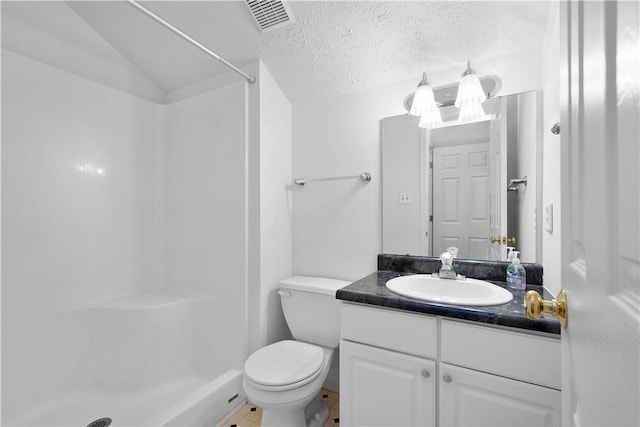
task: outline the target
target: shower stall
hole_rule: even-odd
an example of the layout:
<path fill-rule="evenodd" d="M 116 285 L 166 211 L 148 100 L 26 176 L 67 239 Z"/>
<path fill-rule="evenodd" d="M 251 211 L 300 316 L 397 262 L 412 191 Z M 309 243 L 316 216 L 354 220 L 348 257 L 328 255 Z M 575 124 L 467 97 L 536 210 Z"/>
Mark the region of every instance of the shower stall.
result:
<path fill-rule="evenodd" d="M 113 71 L 80 49 L 100 40 L 80 36 L 91 28 L 64 2 L 2 2 L 2 421 L 2 425 L 57 426 L 86 426 L 97 420 L 110 419 L 113 426 L 210 425 L 221 422 L 245 401 L 241 381 L 242 366 L 247 353 L 248 131 L 248 83 L 241 78 L 180 100 L 156 102 L 90 77 Z M 130 69 L 128 77 L 141 82 L 137 89 L 152 85 Z M 58 33 L 51 29 L 56 18 L 66 29 Z M 95 74 L 78 72 L 85 65 Z"/>

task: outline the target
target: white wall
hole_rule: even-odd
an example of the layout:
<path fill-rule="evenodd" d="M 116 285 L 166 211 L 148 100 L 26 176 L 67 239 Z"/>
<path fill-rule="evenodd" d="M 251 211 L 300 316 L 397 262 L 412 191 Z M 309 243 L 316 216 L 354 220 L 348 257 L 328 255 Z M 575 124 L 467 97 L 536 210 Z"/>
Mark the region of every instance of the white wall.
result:
<path fill-rule="evenodd" d="M 248 277 L 247 286 L 247 344 L 249 353 L 278 340 L 290 338 L 290 333 L 284 319 L 277 289 L 280 281 L 292 275 L 292 214 L 291 197 L 292 107 L 262 62 L 257 61 L 245 67 L 245 71 L 257 77 L 257 83 L 248 85 L 248 112 L 247 197 L 248 244 L 246 257 Z"/>
<path fill-rule="evenodd" d="M 560 72 L 559 5 L 553 1 L 550 10 L 550 18 L 543 46 L 543 65 L 542 72 L 544 85 L 543 100 L 543 123 L 542 127 L 543 145 L 543 181 L 542 185 L 543 199 L 541 210 L 543 216 L 542 225 L 543 229 L 542 234 L 544 277 L 545 287 L 555 296 L 561 288 L 561 203 L 560 185 L 561 173 L 561 154 L 560 135 L 555 135 L 550 132 L 551 127 L 560 120 Z M 553 232 L 545 230 L 545 210 L 548 205 L 553 205 Z"/>
<path fill-rule="evenodd" d="M 518 228 L 517 232 L 518 240 L 515 246 L 520 253 L 520 259 L 524 262 L 536 262 L 537 237 L 536 210 L 541 208 L 536 206 L 538 183 L 537 171 L 538 133 L 539 135 L 537 116 L 538 118 L 537 92 L 528 92 L 518 96 L 517 107 L 517 138 L 517 167 L 516 178 L 528 177 L 527 186 L 520 185 L 516 195 L 518 202 Z"/>
<path fill-rule="evenodd" d="M 85 380 L 79 376 L 84 362 L 81 354 L 72 350 L 74 343 L 84 339 L 79 330 L 68 323 L 67 311 L 91 302 L 144 290 L 156 285 L 154 276 L 155 260 L 149 244 L 154 241 L 155 189 L 155 145 L 159 135 L 158 127 L 159 109 L 153 104 L 3 49 L 2 58 L 2 358 L 3 415 L 7 420 L 33 403 Z"/>
<path fill-rule="evenodd" d="M 73 10 L 74 4 L 60 1 L 41 1 L 19 2 L 2 2 L 2 47 L 35 59 L 71 73 L 154 102 L 163 103 L 165 95 L 164 91 L 132 64 L 118 51 L 106 41 L 83 19 Z"/>
<path fill-rule="evenodd" d="M 231 315 L 226 318 L 226 323 L 206 326 L 198 338 L 200 353 L 213 355 L 205 360 L 197 356 L 193 359 L 199 366 L 201 372 L 210 373 L 220 372 L 221 367 L 242 369 L 246 350 L 245 340 L 237 339 L 245 334 L 246 266 L 246 152 L 246 83 L 238 82 L 166 106 L 164 125 L 166 130 L 163 144 L 158 152 L 159 212 L 163 215 L 159 227 L 160 245 L 164 250 L 160 264 L 162 277 L 167 287 L 222 300 Z"/>
<path fill-rule="evenodd" d="M 382 252 L 396 254 L 427 255 L 427 239 L 425 225 L 425 214 L 420 212 L 428 209 L 426 183 L 423 172 L 426 160 L 422 159 L 420 155 L 425 153 L 426 149 L 421 149 L 421 143 L 425 145 L 424 129 L 418 127 L 419 118 L 407 114 L 399 116 L 386 118 L 381 121 L 381 174 L 388 178 L 382 180 Z M 408 202 L 401 203 L 400 198 L 401 194 L 410 196 Z"/>
<path fill-rule="evenodd" d="M 366 184 L 356 179 L 308 183 L 304 188 L 294 190 L 293 202 L 294 216 L 294 234 L 293 251 L 294 273 L 350 280 L 356 280 L 376 269 L 376 256 L 381 250 L 380 143 L 380 118 L 401 113 L 401 96 L 396 105 L 390 104 L 383 89 L 366 91 L 340 97 L 295 105 L 293 129 L 294 140 L 293 155 L 294 178 L 319 178 L 358 175 L 363 172 L 371 172 L 372 180 Z"/>
<path fill-rule="evenodd" d="M 166 222 L 161 233 L 165 238 L 166 254 L 162 264 L 166 269 L 164 275 L 171 286 L 217 295 L 233 303 L 237 303 L 244 280 L 245 220 L 244 215 L 245 207 L 245 82 L 240 82 L 166 106 L 166 142 L 162 151 L 158 178 L 165 186 L 163 190 L 164 198 L 160 202 L 161 211 L 166 212 Z"/>
<path fill-rule="evenodd" d="M 270 74 L 261 61 L 259 66 L 260 90 L 260 264 L 260 285 L 261 305 L 259 326 L 262 346 L 291 337 L 283 315 L 278 290 L 280 281 L 292 275 L 292 213 L 291 194 L 292 172 L 292 106 Z"/>
<path fill-rule="evenodd" d="M 376 270 L 376 255 L 381 252 L 382 245 L 380 153 L 380 122 L 382 118 L 405 113 L 403 102 L 405 96 L 414 90 L 420 76 L 416 76 L 415 81 L 406 81 L 328 99 L 316 99 L 295 103 L 293 115 L 293 164 L 294 178 L 305 177 L 310 178 L 353 175 L 366 171 L 372 173 L 372 181 L 367 185 L 355 180 L 312 183 L 294 192 L 294 245 L 293 268 L 295 274 L 311 274 L 352 280 L 356 280 Z M 513 55 L 489 59 L 472 64 L 478 75 L 497 75 L 503 80 L 499 96 L 542 88 L 541 49 L 531 49 Z M 464 70 L 445 70 L 428 75 L 433 86 L 440 86 L 457 81 Z"/>

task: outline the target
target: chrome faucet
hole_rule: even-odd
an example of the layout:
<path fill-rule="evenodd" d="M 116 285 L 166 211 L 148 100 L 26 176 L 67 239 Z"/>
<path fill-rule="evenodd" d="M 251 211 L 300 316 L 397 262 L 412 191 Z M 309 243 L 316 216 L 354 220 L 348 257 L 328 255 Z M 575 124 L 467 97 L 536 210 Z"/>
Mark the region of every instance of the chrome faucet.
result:
<path fill-rule="evenodd" d="M 453 260 L 457 257 L 458 249 L 457 247 L 449 247 L 446 252 L 444 252 L 440 255 L 440 259 L 442 264 L 438 276 L 443 279 L 457 279 L 458 277 L 457 273 L 453 270 Z"/>
<path fill-rule="evenodd" d="M 443 279 L 456 279 L 456 273 L 453 269 L 452 262 L 453 264 L 453 256 L 449 251 L 443 252 L 440 256 L 440 260 L 442 265 L 439 271 L 439 277 Z"/>

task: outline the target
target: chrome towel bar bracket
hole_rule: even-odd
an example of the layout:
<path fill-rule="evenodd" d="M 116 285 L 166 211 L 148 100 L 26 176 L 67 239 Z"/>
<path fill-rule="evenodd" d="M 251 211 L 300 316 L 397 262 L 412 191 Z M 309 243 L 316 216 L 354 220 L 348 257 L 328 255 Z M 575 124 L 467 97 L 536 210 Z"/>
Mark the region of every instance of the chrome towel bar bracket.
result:
<path fill-rule="evenodd" d="M 517 186 L 522 185 L 527 185 L 527 183 L 528 179 L 526 175 L 524 178 L 515 179 L 511 179 L 508 185 L 507 190 L 508 191 L 518 191 L 519 187 Z"/>

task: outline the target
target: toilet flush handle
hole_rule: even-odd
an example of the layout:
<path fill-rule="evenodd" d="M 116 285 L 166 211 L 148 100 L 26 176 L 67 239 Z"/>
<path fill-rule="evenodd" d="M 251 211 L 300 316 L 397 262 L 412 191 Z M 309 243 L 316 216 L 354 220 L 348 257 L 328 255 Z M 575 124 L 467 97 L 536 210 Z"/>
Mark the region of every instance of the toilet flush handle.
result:
<path fill-rule="evenodd" d="M 291 297 L 291 292 L 284 290 L 279 290 L 278 293 L 281 297 L 283 297 L 287 298 Z"/>

